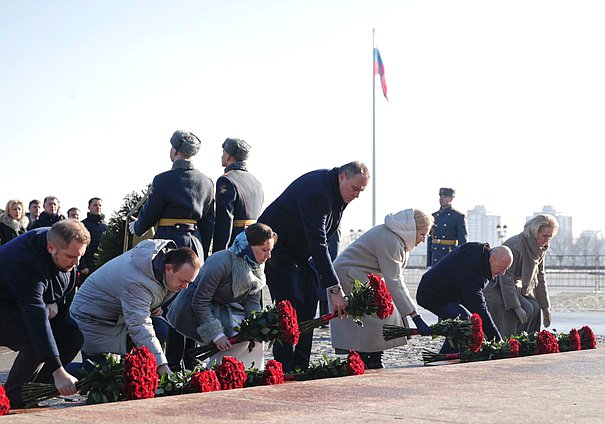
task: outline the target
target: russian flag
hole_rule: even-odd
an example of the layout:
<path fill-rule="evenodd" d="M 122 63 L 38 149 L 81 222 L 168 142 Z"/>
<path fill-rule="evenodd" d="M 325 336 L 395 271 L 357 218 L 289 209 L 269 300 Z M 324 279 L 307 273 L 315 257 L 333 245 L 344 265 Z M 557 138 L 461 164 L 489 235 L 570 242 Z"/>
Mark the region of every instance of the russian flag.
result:
<path fill-rule="evenodd" d="M 387 88 L 385 76 L 385 71 L 383 63 L 378 49 L 374 47 L 374 76 L 380 75 L 382 89 L 384 97 L 388 100 L 387 92 Z"/>

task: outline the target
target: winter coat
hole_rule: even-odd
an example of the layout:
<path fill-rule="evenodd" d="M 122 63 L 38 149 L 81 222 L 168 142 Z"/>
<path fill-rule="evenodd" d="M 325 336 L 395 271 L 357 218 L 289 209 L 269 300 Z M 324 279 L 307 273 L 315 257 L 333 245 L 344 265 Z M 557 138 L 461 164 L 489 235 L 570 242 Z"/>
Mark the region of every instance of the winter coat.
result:
<path fill-rule="evenodd" d="M 383 337 L 382 328 L 384 324 L 408 326 L 405 316 L 418 309 L 404 282 L 403 271 L 407 264 L 410 251 L 415 247 L 416 231 L 412 208 L 394 215 L 387 215 L 385 223 L 372 228 L 345 249 L 335 260 L 334 265 L 345 295 L 350 293 L 356 279 L 363 283 L 368 281 L 367 275 L 373 273 L 382 276 L 393 298 L 395 312 L 390 316 L 382 320 L 375 315 L 363 318 L 363 327 L 353 322 L 351 318 L 330 320 L 332 345 L 336 348 L 366 352 L 382 351 L 386 349 L 406 344 L 406 338 L 399 338 L 386 342 Z M 329 302 L 329 309 L 333 307 Z"/>
<path fill-rule="evenodd" d="M 264 267 L 254 269 L 242 258 L 235 255 L 229 249 L 212 254 L 204 264 L 197 278 L 186 290 L 182 290 L 170 305 L 166 318 L 177 331 L 186 336 L 204 344 L 212 343 L 225 334 L 228 338 L 234 334 L 230 308 L 241 309 L 246 317 L 253 311 L 261 311 L 261 291 L 265 284 Z"/>
<path fill-rule="evenodd" d="M 127 333 L 137 347 L 145 346 L 155 355 L 158 366 L 168 363 L 152 326 L 151 311 L 160 306 L 175 295 L 166 286 L 164 282 L 155 275 L 153 261 L 156 256 L 176 247 L 172 240 L 153 239 L 140 242 L 135 247 L 105 264 L 88 277 L 76 294 L 70 309 L 71 315 L 78 323 L 84 335 L 83 351 L 90 355 L 105 353 L 127 354 L 126 337 Z"/>
<path fill-rule="evenodd" d="M 91 241 L 80 261 L 79 269 L 89 268 L 90 273 L 97 269 L 95 255 L 97 252 L 103 235 L 107 230 L 107 226 L 103 219 L 103 215 L 95 215 L 88 212 L 87 217 L 82 222 L 89 232 L 91 237 Z"/>
<path fill-rule="evenodd" d="M 26 232 L 29 224 L 28 218 L 24 214 L 19 221 L 15 220 L 7 213 L 2 213 L 0 216 L 0 245 L 6 244 L 11 240 Z"/>
<path fill-rule="evenodd" d="M 44 227 L 51 227 L 55 223 L 63 219 L 67 219 L 63 215 L 59 214 L 48 214 L 47 212 L 43 211 L 40 215 L 38 219 L 31 225 L 29 229 L 34 229 Z"/>
<path fill-rule="evenodd" d="M 529 252 L 524 246 L 528 241 L 522 232 L 506 240 L 503 244 L 511 249 L 513 256 L 513 262 L 511 266 L 503 276 L 499 276 L 488 284 L 484 292 L 489 310 L 497 326 L 502 334 L 515 334 L 518 323 L 518 319 L 513 310 L 520 306 L 519 296 L 534 297 L 542 309 L 549 308 L 550 304 L 544 269 L 544 261 L 546 250 L 541 251 L 534 244 L 535 259 L 531 257 Z"/>

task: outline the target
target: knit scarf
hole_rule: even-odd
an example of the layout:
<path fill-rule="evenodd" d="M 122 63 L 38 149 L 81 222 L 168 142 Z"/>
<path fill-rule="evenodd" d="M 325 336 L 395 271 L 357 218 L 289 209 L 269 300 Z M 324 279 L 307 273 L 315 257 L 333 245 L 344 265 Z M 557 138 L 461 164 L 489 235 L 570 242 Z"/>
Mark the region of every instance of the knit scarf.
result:
<path fill-rule="evenodd" d="M 527 238 L 524 234 L 521 235 L 522 241 L 522 271 L 521 275 L 523 286 L 528 286 L 533 290 L 537 284 L 536 277 L 539 265 L 543 260 L 547 250 L 548 250 L 548 246 L 544 248 L 540 247 L 534 237 Z"/>
<path fill-rule="evenodd" d="M 235 299 L 247 294 L 252 294 L 262 289 L 265 285 L 264 267 L 257 262 L 244 230 L 235 238 L 233 245 L 229 249 L 232 254 L 232 289 Z"/>

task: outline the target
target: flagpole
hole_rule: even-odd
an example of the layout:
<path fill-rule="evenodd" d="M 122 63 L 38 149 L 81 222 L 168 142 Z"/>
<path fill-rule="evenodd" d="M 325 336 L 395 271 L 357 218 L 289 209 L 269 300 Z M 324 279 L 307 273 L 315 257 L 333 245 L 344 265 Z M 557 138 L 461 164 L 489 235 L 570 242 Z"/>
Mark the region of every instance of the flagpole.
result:
<path fill-rule="evenodd" d="M 375 130 L 375 79 L 374 67 L 376 66 L 375 47 L 375 30 L 373 27 L 372 36 L 372 76 L 373 84 L 372 101 L 373 105 L 372 112 L 372 175 L 372 227 L 376 226 L 376 153 Z"/>

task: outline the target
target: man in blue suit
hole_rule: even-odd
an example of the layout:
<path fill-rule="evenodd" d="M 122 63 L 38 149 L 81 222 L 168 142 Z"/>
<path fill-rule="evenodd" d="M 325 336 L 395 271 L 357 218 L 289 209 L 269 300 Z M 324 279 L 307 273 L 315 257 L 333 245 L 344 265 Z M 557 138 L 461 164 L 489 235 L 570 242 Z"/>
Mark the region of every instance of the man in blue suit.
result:
<path fill-rule="evenodd" d="M 456 246 L 467 242 L 468 235 L 465 215 L 458 211 L 452 208 L 452 202 L 455 195 L 455 190 L 451 188 L 440 188 L 439 193 L 439 197 L 440 209 L 432 214 L 434 218 L 434 225 L 427 240 L 427 267 L 433 266 L 446 255 Z"/>
<path fill-rule="evenodd" d="M 317 170 L 303 175 L 290 184 L 282 194 L 264 210 L 258 221 L 268 225 L 278 234 L 279 239 L 265 268 L 268 288 L 274 301 L 289 300 L 297 312 L 299 322 L 315 318 L 318 302 L 318 289 L 327 289 L 333 305 L 335 314 L 343 315 L 346 301 L 332 264 L 332 260 L 328 248 L 328 239 L 337 231 L 344 210 L 351 201 L 358 197 L 367 185 L 370 177 L 368 169 L 362 162 L 352 162 L 338 168 Z M 310 357 L 313 334 L 311 332 L 301 336 L 297 347 L 274 344 L 273 351 L 275 359 L 281 362 L 285 371 L 308 368 Z M 317 272 L 318 279 L 309 264 L 311 257 Z"/>

